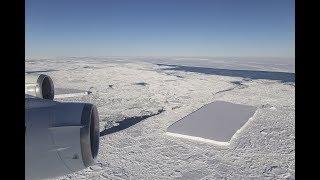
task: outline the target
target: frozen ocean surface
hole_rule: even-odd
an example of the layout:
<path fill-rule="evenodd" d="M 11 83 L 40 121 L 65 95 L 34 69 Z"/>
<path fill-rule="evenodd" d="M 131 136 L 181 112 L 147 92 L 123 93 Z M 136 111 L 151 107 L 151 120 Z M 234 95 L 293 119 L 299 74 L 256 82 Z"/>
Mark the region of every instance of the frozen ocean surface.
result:
<path fill-rule="evenodd" d="M 95 104 L 99 112 L 100 126 L 100 148 L 96 164 L 86 169 L 55 179 L 295 179 L 295 97 L 294 66 L 294 62 L 282 60 L 258 61 L 228 60 L 224 59 L 192 58 L 139 57 L 135 58 L 123 57 L 60 57 L 62 58 L 32 59 L 26 59 L 26 72 L 33 73 L 43 73 L 52 77 L 56 88 L 73 89 L 92 92 L 88 95 L 56 98 L 57 101 L 70 102 L 86 102 Z M 216 101 L 221 101 L 257 107 L 254 115 L 229 142 L 227 147 L 205 142 L 173 137 L 166 135 L 167 128 L 174 123 L 203 106 Z M 254 73 L 269 72 L 266 76 L 246 76 L 236 73 L 229 74 L 227 70 L 250 71 Z M 219 74 L 203 72 L 200 68 L 226 69 Z M 189 66 L 185 70 L 178 66 Z M 157 65 L 159 64 L 175 65 L 176 66 Z M 280 75 L 272 72 L 281 72 Z"/>

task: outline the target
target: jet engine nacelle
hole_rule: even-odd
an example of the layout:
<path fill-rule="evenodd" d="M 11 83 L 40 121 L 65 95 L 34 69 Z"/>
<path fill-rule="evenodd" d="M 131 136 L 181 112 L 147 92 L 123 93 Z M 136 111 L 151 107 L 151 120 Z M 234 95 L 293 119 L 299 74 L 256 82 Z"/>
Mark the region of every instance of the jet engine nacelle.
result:
<path fill-rule="evenodd" d="M 45 99 L 49 99 L 53 100 L 54 98 L 54 86 L 52 80 L 49 76 L 42 74 L 28 74 L 26 75 L 25 76 L 25 94 L 27 94 L 41 98 Z"/>
<path fill-rule="evenodd" d="M 50 92 L 48 97 L 42 92 L 43 97 L 48 99 L 43 99 L 26 94 L 25 101 L 25 179 L 37 179 L 50 178 L 65 175 L 85 168 L 93 164 L 98 154 L 99 146 L 99 135 L 100 137 L 98 112 L 96 106 L 88 103 L 82 103 L 60 102 L 50 100 L 53 96 L 53 91 L 44 91 Z M 45 81 L 50 84 L 49 88 L 53 88 L 53 84 L 49 76 L 43 76 L 40 75 L 31 77 L 29 82 L 33 82 L 32 78 L 37 79 L 35 87 L 47 86 Z"/>
<path fill-rule="evenodd" d="M 68 174 L 85 168 L 93 164 L 97 156 L 99 147 L 99 122 L 97 109 L 94 105 L 85 103 L 62 103 L 44 99 L 36 98 L 26 98 L 26 118 L 25 123 L 26 127 L 25 138 L 25 173 L 26 179 L 32 179 L 53 177 Z"/>

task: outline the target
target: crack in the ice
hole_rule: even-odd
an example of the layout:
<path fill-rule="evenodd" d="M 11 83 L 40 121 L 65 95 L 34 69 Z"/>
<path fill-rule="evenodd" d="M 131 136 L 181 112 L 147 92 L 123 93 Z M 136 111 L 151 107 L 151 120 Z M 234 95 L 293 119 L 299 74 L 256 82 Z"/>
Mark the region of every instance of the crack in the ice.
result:
<path fill-rule="evenodd" d="M 225 92 L 233 90 L 238 86 L 234 86 L 234 87 L 223 90 L 217 92 L 212 95 L 215 95 Z"/>
<path fill-rule="evenodd" d="M 123 130 L 132 126 L 138 123 L 143 120 L 153 116 L 154 116 L 158 115 L 166 110 L 163 109 L 159 109 L 157 113 L 146 115 L 140 116 L 128 117 L 123 120 L 117 123 L 119 124 L 118 126 L 114 126 L 110 128 L 106 129 L 101 132 L 100 133 L 100 137 L 103 136 L 117 132 Z"/>
<path fill-rule="evenodd" d="M 219 91 L 215 93 L 212 94 L 215 95 L 226 92 L 231 91 L 237 88 L 241 89 L 249 87 L 247 85 L 243 84 L 242 85 L 242 81 L 231 81 L 230 83 L 234 84 L 236 86 L 223 90 Z"/>

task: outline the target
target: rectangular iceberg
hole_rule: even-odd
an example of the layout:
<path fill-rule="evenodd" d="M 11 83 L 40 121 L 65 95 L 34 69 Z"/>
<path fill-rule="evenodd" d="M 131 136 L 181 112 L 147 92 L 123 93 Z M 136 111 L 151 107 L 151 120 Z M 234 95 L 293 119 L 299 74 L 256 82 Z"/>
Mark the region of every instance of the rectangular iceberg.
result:
<path fill-rule="evenodd" d="M 216 101 L 202 107 L 190 114 L 181 119 L 173 124 L 167 128 L 167 134 L 180 137 L 203 141 L 212 142 L 222 145 L 228 145 L 230 140 L 235 133 L 253 116 L 256 110 L 256 107 L 252 106 L 236 104 L 231 103 L 222 101 Z"/>

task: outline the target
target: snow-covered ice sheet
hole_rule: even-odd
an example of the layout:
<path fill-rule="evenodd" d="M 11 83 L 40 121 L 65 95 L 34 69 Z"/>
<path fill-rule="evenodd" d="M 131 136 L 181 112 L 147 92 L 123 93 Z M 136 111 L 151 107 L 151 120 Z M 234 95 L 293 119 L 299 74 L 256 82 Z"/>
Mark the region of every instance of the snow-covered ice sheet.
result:
<path fill-rule="evenodd" d="M 212 74 L 198 72 L 176 70 L 171 66 L 160 66 L 156 63 L 148 63 L 149 59 L 141 61 L 113 57 L 97 58 L 88 57 L 82 58 L 74 58 L 43 59 L 26 59 L 26 71 L 32 72 L 36 71 L 51 75 L 56 88 L 76 89 L 93 92 L 86 96 L 55 99 L 59 101 L 73 101 L 93 103 L 98 107 L 100 122 L 100 147 L 97 162 L 94 166 L 72 174 L 55 179 L 218 179 L 222 178 L 233 179 L 295 179 L 295 83 L 278 80 L 262 79 L 253 79 L 233 76 Z M 165 134 L 168 127 L 175 122 L 206 104 L 214 101 L 224 101 L 257 107 L 255 114 L 230 141 L 230 145 L 225 147 L 204 142 L 172 137 Z M 261 70 L 261 65 L 253 71 Z M 211 67 L 228 69 L 226 67 Z M 233 64 L 233 68 L 236 68 L 237 64 Z M 174 64 L 167 61 L 166 64 Z M 236 69 L 242 69 L 242 65 Z"/>
<path fill-rule="evenodd" d="M 75 89 L 69 89 L 59 88 L 55 88 L 55 97 L 53 98 L 58 99 L 73 97 L 85 96 L 90 94 L 91 93 L 90 91 L 86 91 Z"/>

